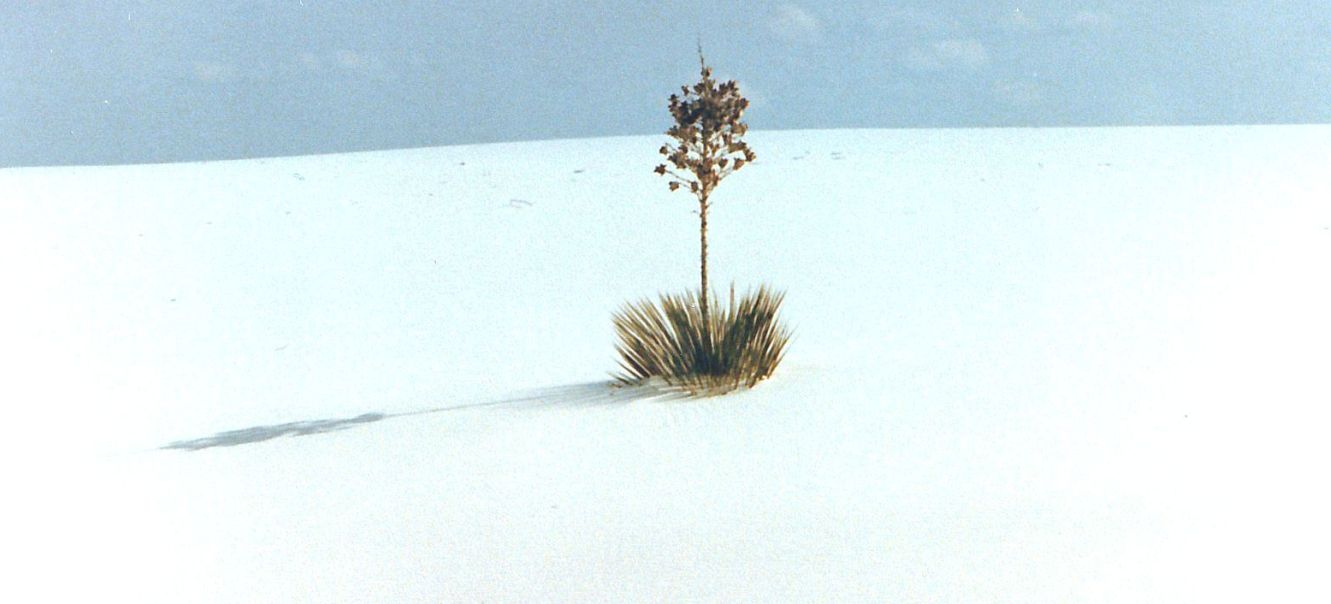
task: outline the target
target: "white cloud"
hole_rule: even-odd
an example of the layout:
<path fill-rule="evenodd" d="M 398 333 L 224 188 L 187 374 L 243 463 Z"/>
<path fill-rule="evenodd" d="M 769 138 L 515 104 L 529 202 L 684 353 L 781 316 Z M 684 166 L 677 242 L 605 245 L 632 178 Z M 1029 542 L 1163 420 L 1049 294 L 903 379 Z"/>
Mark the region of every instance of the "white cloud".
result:
<path fill-rule="evenodd" d="M 340 50 L 334 53 L 333 59 L 336 65 L 344 69 L 361 70 L 370 66 L 370 59 L 364 55 L 350 50 Z"/>
<path fill-rule="evenodd" d="M 998 81 L 993 89 L 995 97 L 1001 101 L 1010 105 L 1025 106 L 1035 104 L 1043 99 L 1043 91 L 1037 83 L 1023 80 Z"/>
<path fill-rule="evenodd" d="M 1015 8 L 1006 12 L 999 18 L 998 25 L 1004 29 L 1021 32 L 1036 31 L 1039 27 L 1037 21 L 1028 13 L 1019 8 Z"/>
<path fill-rule="evenodd" d="M 385 61 L 383 55 L 371 52 L 369 53 L 343 49 L 332 53 L 328 60 L 336 68 L 351 72 L 359 76 L 375 80 L 395 80 L 398 74 L 391 64 Z"/>
<path fill-rule="evenodd" d="M 272 63 L 237 63 L 213 60 L 196 60 L 189 64 L 190 75 L 200 82 L 219 84 L 247 81 L 267 82 L 284 78 L 296 77 L 302 73 L 312 73 L 341 72 L 347 75 L 378 80 L 393 80 L 397 75 L 380 55 L 344 49 L 330 52 L 315 52 L 307 51 L 296 53 L 283 61 Z"/>
<path fill-rule="evenodd" d="M 955 35 L 964 28 L 956 19 L 935 10 L 910 8 L 903 7 L 884 10 L 877 18 L 870 21 L 870 26 L 879 31 L 890 34 L 917 37 L 945 37 Z"/>
<path fill-rule="evenodd" d="M 1072 16 L 1068 21 L 1068 25 L 1076 29 L 1105 30 L 1110 29 L 1113 25 L 1113 18 L 1105 12 L 1083 10 Z"/>
<path fill-rule="evenodd" d="M 1331 41 L 1327 40 L 1320 40 L 1315 42 L 1311 42 L 1304 55 L 1305 63 L 1309 70 L 1322 76 L 1331 76 Z"/>
<path fill-rule="evenodd" d="M 802 8 L 793 4 L 784 4 L 777 7 L 768 20 L 769 30 L 778 37 L 788 41 L 799 42 L 816 40 L 821 34 L 821 25 L 815 17 Z"/>
<path fill-rule="evenodd" d="M 322 61 L 316 54 L 309 52 L 304 52 L 300 54 L 299 59 L 301 65 L 310 70 L 318 70 L 322 68 Z"/>
<path fill-rule="evenodd" d="M 200 81 L 210 83 L 226 83 L 234 81 L 240 76 L 239 69 L 233 64 L 214 61 L 194 61 L 192 69 L 194 77 Z"/>
<path fill-rule="evenodd" d="M 907 55 L 906 62 L 912 68 L 923 71 L 937 71 L 953 69 L 975 70 L 989 64 L 989 55 L 985 46 L 976 39 L 950 39 L 935 42 L 927 47 L 915 47 Z"/>

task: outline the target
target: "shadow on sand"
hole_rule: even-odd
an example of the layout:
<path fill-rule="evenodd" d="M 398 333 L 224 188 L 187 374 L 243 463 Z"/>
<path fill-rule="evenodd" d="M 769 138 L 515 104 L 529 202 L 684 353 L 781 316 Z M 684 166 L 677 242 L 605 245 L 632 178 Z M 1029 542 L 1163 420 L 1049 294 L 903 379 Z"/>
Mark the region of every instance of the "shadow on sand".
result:
<path fill-rule="evenodd" d="M 339 431 L 387 419 L 491 407 L 601 406 L 626 403 L 637 400 L 686 398 L 687 394 L 665 385 L 652 383 L 629 385 L 607 381 L 552 387 L 523 392 L 501 399 L 393 414 L 367 413 L 351 418 L 310 420 L 224 431 L 207 437 L 170 442 L 159 449 L 196 451 L 214 447 L 227 447 L 261 442 L 284 436 L 301 436 Z"/>

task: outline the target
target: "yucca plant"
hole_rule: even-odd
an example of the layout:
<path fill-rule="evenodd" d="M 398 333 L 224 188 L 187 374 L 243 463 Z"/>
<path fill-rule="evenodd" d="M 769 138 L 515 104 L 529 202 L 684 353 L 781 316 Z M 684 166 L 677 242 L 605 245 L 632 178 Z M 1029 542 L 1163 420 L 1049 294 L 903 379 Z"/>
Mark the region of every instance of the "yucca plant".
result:
<path fill-rule="evenodd" d="M 698 291 L 681 295 L 663 294 L 659 306 L 648 299 L 625 305 L 613 318 L 619 340 L 617 346 L 622 372 L 615 377 L 624 384 L 642 383 L 655 378 L 695 395 L 720 394 L 742 387 L 753 387 L 757 382 L 770 377 L 784 356 L 791 334 L 776 317 L 785 295 L 763 286 L 737 300 L 732 287 L 729 304 L 722 309 L 713 295 L 706 313 Z"/>
<path fill-rule="evenodd" d="M 700 81 L 670 96 L 668 108 L 675 123 L 665 132 L 674 140 L 658 150 L 667 160 L 654 169 L 657 174 L 669 177 L 668 186 L 671 191 L 686 190 L 697 199 L 700 222 L 700 289 L 681 295 L 662 295 L 659 306 L 648 299 L 626 305 L 614 316 L 622 373 L 615 376 L 623 383 L 638 383 L 657 378 L 693 394 L 713 394 L 751 386 L 770 376 L 783 357 L 791 334 L 776 319 L 784 295 L 764 286 L 738 300 L 732 286 L 729 304 L 722 310 L 714 295 L 709 295 L 707 227 L 712 193 L 721 180 L 757 159 L 743 139 L 748 126 L 740 119 L 749 104 L 733 80 L 717 84 L 699 49 Z"/>

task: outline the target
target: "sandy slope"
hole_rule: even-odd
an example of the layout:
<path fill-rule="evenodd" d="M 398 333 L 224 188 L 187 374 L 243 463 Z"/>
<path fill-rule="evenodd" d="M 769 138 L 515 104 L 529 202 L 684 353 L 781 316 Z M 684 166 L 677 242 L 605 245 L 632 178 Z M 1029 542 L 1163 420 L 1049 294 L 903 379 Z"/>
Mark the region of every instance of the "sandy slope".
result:
<path fill-rule="evenodd" d="M 696 217 L 651 173 L 656 137 L 557 141 L 199 164 L 0 170 L 0 345 L 6 542 L 23 557 L 0 592 L 5 601 L 471 601 L 593 600 L 1160 601 L 1325 601 L 1329 532 L 1322 481 L 1330 368 L 1331 126 L 1289 127 L 761 132 L 750 138 L 761 159 L 719 189 L 711 236 L 714 281 L 784 286 L 797 338 L 783 371 L 753 392 L 695 402 L 604 388 L 614 364 L 609 314 L 621 301 L 690 285 L 695 277 Z"/>

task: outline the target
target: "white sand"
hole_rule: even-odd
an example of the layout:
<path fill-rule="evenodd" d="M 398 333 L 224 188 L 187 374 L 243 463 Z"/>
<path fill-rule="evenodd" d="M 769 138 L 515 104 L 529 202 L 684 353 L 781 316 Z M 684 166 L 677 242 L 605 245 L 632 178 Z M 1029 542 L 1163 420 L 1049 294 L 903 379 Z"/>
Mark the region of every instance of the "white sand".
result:
<path fill-rule="evenodd" d="M 721 184 L 709 234 L 713 283 L 772 284 L 789 291 L 785 316 L 798 333 L 779 375 L 750 392 L 696 402 L 647 399 L 603 388 L 615 364 L 610 314 L 622 301 L 692 286 L 696 277 L 696 220 L 689 200 L 651 173 L 661 137 L 573 140 L 181 165 L 0 170 L 0 448 L 5 474 L 3 537 L 11 556 L 0 600 L 141 602 L 742 601 L 1037 602 L 1328 601 L 1329 502 L 1324 483 L 1331 382 L 1331 126 L 1276 127 L 753 132 L 759 162 Z"/>

